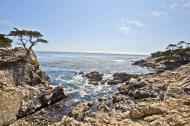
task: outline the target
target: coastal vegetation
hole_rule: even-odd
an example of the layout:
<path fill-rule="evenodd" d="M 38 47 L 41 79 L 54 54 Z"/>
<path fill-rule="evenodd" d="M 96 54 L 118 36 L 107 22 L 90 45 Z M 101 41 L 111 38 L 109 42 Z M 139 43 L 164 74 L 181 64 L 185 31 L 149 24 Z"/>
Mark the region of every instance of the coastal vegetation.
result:
<path fill-rule="evenodd" d="M 44 39 L 43 40 L 43 35 L 39 32 L 38 31 L 26 30 L 21 30 L 17 28 L 14 28 L 8 35 L 0 34 L 0 53 L 3 57 L 3 55 L 7 55 L 12 54 L 9 52 L 11 52 L 10 50 L 12 46 L 12 43 L 16 43 L 14 44 L 20 46 L 23 48 L 24 48 L 26 56 L 30 54 L 32 50 L 33 46 L 37 45 L 39 43 L 48 43 L 48 41 Z M 12 37 L 17 38 L 17 41 L 14 41 L 10 38 Z"/>
<path fill-rule="evenodd" d="M 7 48 L 11 47 L 12 40 L 6 37 L 4 36 L 6 35 L 0 34 L 0 48 L 9 49 Z"/>
<path fill-rule="evenodd" d="M 186 61 L 186 63 L 190 61 L 190 43 L 185 41 L 180 41 L 176 44 L 170 44 L 166 47 L 166 51 L 160 52 L 162 51 L 155 52 L 157 53 L 153 53 L 152 52 L 151 57 L 156 58 L 154 57 L 158 57 L 162 58 L 160 60 L 168 59 L 166 60 L 170 61 L 175 60 L 180 61 L 185 63 Z"/>
<path fill-rule="evenodd" d="M 158 51 L 151 54 L 151 56 L 146 59 L 142 59 L 133 63 L 133 65 L 137 65 L 143 67 L 147 67 L 152 68 L 158 72 L 163 72 L 165 70 L 173 70 L 177 68 L 190 62 L 190 43 L 185 41 L 180 41 L 176 44 L 170 44 L 167 46 L 165 51 Z"/>
<path fill-rule="evenodd" d="M 7 37 L 4 36 L 6 35 L 0 34 L 0 56 L 3 56 L 3 54 L 8 53 L 9 53 L 9 49 L 11 48 L 12 40 Z"/>

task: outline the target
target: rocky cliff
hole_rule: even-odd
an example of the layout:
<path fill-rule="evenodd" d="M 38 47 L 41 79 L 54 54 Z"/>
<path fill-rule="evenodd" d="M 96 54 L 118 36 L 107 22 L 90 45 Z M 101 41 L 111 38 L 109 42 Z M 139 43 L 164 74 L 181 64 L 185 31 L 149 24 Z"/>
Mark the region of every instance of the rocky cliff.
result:
<path fill-rule="evenodd" d="M 18 119 L 33 113 L 41 109 L 42 108 L 46 107 L 66 98 L 68 96 L 67 95 L 64 90 L 63 87 L 53 87 L 49 79 L 49 78 L 41 69 L 35 54 L 33 51 L 30 56 L 25 56 L 25 51 L 21 48 L 17 48 L 12 50 L 11 51 L 11 55 L 0 57 L 0 126 L 3 125 L 7 125 L 13 122 Z"/>

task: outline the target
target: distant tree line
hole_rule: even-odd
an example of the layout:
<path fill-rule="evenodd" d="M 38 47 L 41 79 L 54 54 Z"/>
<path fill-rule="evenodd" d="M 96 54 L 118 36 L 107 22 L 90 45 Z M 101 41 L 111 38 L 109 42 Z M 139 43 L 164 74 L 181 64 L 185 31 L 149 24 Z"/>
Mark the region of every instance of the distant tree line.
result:
<path fill-rule="evenodd" d="M 182 41 L 180 41 L 176 44 L 169 44 L 166 48 L 166 50 L 162 52 L 163 51 L 159 51 L 155 53 L 152 53 L 151 56 L 153 57 L 162 57 L 162 59 L 167 59 L 168 61 L 171 60 L 177 60 L 188 62 L 190 61 L 190 42 Z"/>
<path fill-rule="evenodd" d="M 176 44 L 169 44 L 166 49 L 167 50 L 172 50 L 172 51 L 176 49 L 179 49 L 190 48 L 190 43 L 185 41 L 180 41 Z"/>
<path fill-rule="evenodd" d="M 14 28 L 10 33 L 6 35 L 4 34 L 0 34 L 0 53 L 6 53 L 10 52 L 11 46 L 12 48 L 12 43 L 16 43 L 19 46 L 23 47 L 26 53 L 26 55 L 30 55 L 30 54 L 32 50 L 33 46 L 37 45 L 39 43 L 48 43 L 48 41 L 44 39 L 43 40 L 43 36 L 40 32 L 36 31 L 26 30 L 21 30 L 17 28 Z M 12 40 L 11 37 L 17 38 L 17 40 L 15 41 Z"/>

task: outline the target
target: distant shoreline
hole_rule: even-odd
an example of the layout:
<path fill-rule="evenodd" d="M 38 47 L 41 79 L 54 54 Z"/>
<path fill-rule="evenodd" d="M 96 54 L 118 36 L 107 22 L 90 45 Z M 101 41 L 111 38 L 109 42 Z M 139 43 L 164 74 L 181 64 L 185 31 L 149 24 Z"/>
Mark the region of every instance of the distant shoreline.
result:
<path fill-rule="evenodd" d="M 93 55 L 97 54 L 102 55 L 100 54 L 105 55 L 123 55 L 138 56 L 149 56 L 150 54 L 149 53 L 145 54 L 137 54 L 129 52 L 124 53 L 126 52 L 123 53 L 113 52 L 114 53 L 110 52 L 68 52 L 54 51 L 36 51 L 34 52 L 41 53 L 61 53 L 74 54 L 78 54 L 76 53 L 81 54 L 93 54 L 91 55 L 95 54 Z"/>

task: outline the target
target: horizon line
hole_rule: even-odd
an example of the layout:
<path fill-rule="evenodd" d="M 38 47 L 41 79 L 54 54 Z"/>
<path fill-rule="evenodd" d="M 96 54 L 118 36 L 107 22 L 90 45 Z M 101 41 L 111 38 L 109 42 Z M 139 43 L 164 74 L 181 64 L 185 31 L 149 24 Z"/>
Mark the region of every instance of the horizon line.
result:
<path fill-rule="evenodd" d="M 44 53 L 42 52 L 46 53 L 44 52 L 51 53 L 81 53 L 96 54 L 111 54 L 120 55 L 118 54 L 123 55 L 146 55 L 146 56 L 151 54 L 152 53 L 144 52 L 99 52 L 93 51 L 95 52 L 91 51 L 93 52 L 81 51 L 52 51 L 48 50 L 50 51 L 44 50 L 35 50 L 36 52 L 40 52 Z"/>

